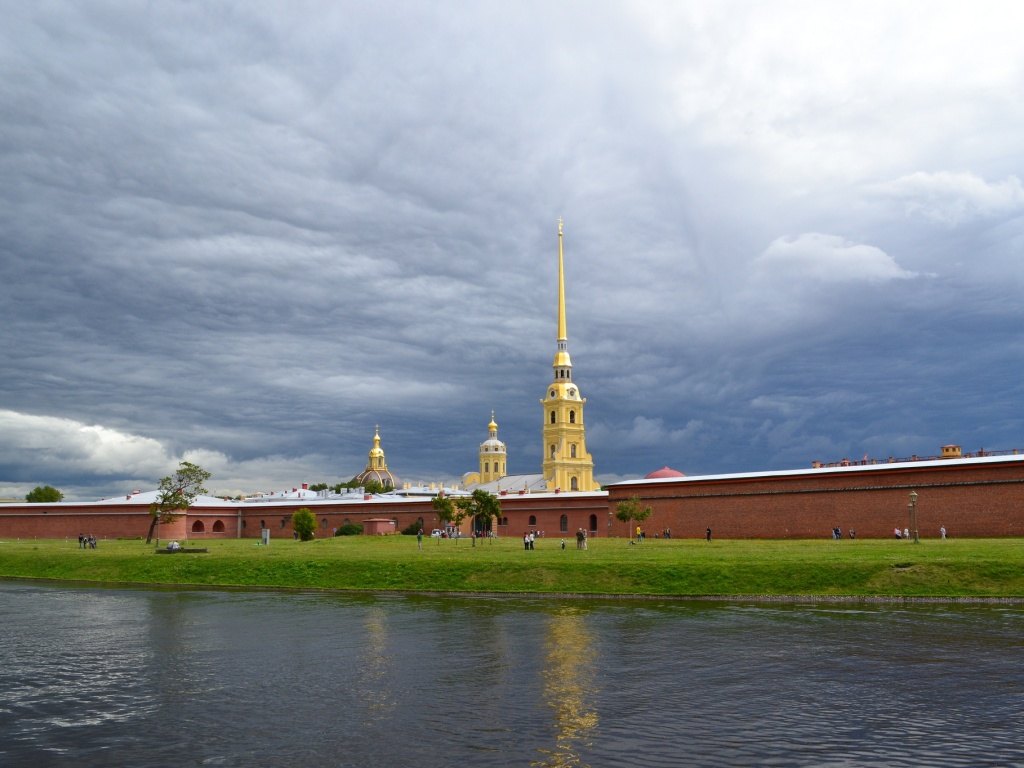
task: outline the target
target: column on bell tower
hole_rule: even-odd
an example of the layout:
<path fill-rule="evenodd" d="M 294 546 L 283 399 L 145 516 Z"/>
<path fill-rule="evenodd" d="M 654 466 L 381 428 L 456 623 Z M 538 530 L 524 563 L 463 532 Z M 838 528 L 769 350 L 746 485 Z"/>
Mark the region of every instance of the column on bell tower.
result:
<path fill-rule="evenodd" d="M 572 378 L 572 365 L 567 346 L 562 222 L 559 218 L 558 241 L 558 309 L 556 349 L 553 365 L 554 379 L 541 402 L 544 414 L 543 431 L 543 457 L 542 470 L 549 490 L 572 491 L 590 491 L 598 488 L 593 479 L 593 461 L 585 446 L 584 407 L 586 402 Z"/>

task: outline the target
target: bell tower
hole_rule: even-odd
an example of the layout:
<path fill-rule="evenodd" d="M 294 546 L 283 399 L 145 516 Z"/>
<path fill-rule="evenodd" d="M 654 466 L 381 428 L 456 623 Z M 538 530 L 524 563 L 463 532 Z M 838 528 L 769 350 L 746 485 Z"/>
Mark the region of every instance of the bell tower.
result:
<path fill-rule="evenodd" d="M 593 461 L 585 446 L 584 407 L 586 402 L 572 378 L 572 365 L 567 345 L 564 279 L 562 219 L 558 220 L 558 309 L 556 351 L 553 364 L 554 379 L 541 402 L 544 414 L 543 431 L 543 457 L 542 469 L 549 491 L 591 491 L 597 489 L 593 476 Z"/>
<path fill-rule="evenodd" d="M 507 452 L 505 444 L 496 438 L 498 426 L 494 419 L 494 413 L 492 409 L 490 423 L 488 424 L 489 438 L 480 445 L 479 456 L 480 467 L 479 472 L 481 484 L 496 481 L 507 474 L 506 469 Z"/>

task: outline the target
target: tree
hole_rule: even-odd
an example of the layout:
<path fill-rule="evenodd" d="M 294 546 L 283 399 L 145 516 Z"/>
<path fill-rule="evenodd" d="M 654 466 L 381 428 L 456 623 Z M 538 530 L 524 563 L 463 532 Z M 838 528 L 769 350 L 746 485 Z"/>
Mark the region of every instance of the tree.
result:
<path fill-rule="evenodd" d="M 317 522 L 315 516 L 310 509 L 303 507 L 294 512 L 292 516 L 293 529 L 298 535 L 301 541 L 313 540 Z"/>
<path fill-rule="evenodd" d="M 316 492 L 327 490 L 329 486 L 327 483 L 318 483 L 309 486 L 309 490 Z"/>
<path fill-rule="evenodd" d="M 616 506 L 616 518 L 626 523 L 629 530 L 630 541 L 632 541 L 632 526 L 630 522 L 635 520 L 638 523 L 642 522 L 648 518 L 652 513 L 652 509 L 649 505 L 641 510 L 639 497 L 635 496 L 625 501 L 619 502 Z"/>
<path fill-rule="evenodd" d="M 52 486 L 46 485 L 47 486 L 37 487 L 26 495 L 26 501 L 30 503 L 49 503 L 60 502 L 64 498 L 62 492 Z"/>
<path fill-rule="evenodd" d="M 453 520 L 456 513 L 454 505 L 451 499 L 442 493 L 432 499 L 432 504 L 438 519 L 439 523 L 442 527 Z M 440 546 L 440 538 L 437 545 Z"/>
<path fill-rule="evenodd" d="M 474 530 L 485 530 L 491 526 L 493 518 L 500 517 L 501 512 L 499 500 L 485 489 L 475 489 L 470 498 L 465 500 L 468 515 L 474 520 Z"/>
<path fill-rule="evenodd" d="M 455 540 L 457 545 L 459 537 L 459 530 L 463 522 L 469 514 L 473 502 L 469 499 L 461 498 L 454 503 L 452 512 L 451 521 L 456 530 Z"/>
<path fill-rule="evenodd" d="M 151 543 L 153 532 L 158 522 L 169 523 L 186 513 L 198 495 L 209 493 L 203 485 L 212 475 L 195 464 L 183 461 L 174 475 L 161 479 L 159 486 L 159 492 L 155 500 L 150 506 L 151 523 L 147 537 L 146 544 Z"/>

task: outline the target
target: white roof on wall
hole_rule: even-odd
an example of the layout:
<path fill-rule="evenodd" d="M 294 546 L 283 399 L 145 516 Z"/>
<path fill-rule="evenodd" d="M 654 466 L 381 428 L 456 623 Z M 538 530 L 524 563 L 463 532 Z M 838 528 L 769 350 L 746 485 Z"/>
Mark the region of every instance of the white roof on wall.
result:
<path fill-rule="evenodd" d="M 693 476 L 629 480 L 611 484 L 614 487 L 636 485 L 661 484 L 678 484 L 724 480 L 797 477 L 818 475 L 903 470 L 914 468 L 949 467 L 993 463 L 1024 462 L 1024 454 L 953 459 L 938 459 L 922 461 L 880 462 L 876 464 L 841 466 L 824 466 L 816 468 Z"/>

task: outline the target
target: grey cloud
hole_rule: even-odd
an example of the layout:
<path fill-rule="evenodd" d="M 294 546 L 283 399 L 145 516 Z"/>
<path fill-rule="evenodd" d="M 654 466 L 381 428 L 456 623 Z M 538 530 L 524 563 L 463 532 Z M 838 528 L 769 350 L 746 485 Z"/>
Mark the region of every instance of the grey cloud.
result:
<path fill-rule="evenodd" d="M 61 484 L 88 498 L 156 481 L 168 463 L 195 454 L 215 468 L 214 486 L 246 490 L 352 477 L 362 466 L 377 422 L 390 464 L 401 476 L 449 480 L 472 468 L 493 407 L 517 473 L 538 469 L 540 405 L 554 350 L 556 217 L 564 216 L 570 340 L 599 479 L 637 476 L 666 464 L 691 473 L 792 466 L 838 454 L 971 439 L 997 445 L 1021 442 L 1010 404 L 1019 393 L 1020 329 L 1019 121 L 1010 100 L 993 97 L 1021 81 L 1019 45 L 1008 29 L 948 7 L 926 18 L 902 3 L 880 11 L 804 5 L 768 10 L 725 4 L 446 6 L 225 3 L 154 7 L 101 3 L 13 7 L 0 37 L 0 393 L 18 428 L 0 438 L 0 484 Z M 119 435 L 108 453 L 84 446 L 78 428 Z M 39 447 L 25 451 L 33 426 L 52 419 L 81 427 L 38 430 Z M 941 45 L 966 27 L 975 32 L 961 48 Z M 910 49 L 896 44 L 917 27 L 928 30 Z M 764 408 L 771 402 L 793 402 L 793 413 Z"/>

